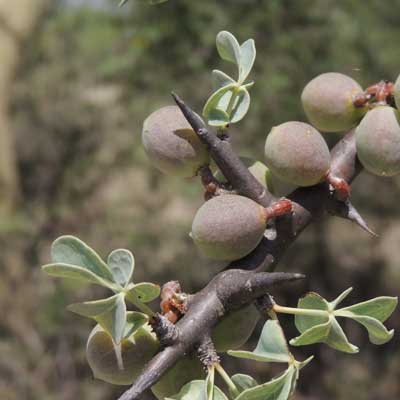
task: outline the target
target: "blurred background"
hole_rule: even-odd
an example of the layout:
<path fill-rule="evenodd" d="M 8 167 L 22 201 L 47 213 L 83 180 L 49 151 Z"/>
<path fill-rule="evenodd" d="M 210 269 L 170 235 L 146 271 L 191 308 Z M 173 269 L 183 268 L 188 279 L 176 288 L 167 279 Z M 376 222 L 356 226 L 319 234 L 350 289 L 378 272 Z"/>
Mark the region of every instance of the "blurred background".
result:
<path fill-rule="evenodd" d="M 193 216 L 203 200 L 199 180 L 181 180 L 161 175 L 146 159 L 140 140 L 142 123 L 146 116 L 161 106 L 171 104 L 170 91 L 175 90 L 199 112 L 211 92 L 211 69 L 218 68 L 232 73 L 233 66 L 220 62 L 215 49 L 215 35 L 221 30 L 231 30 L 241 41 L 254 37 L 258 53 L 252 76 L 257 84 L 251 89 L 252 105 L 247 117 L 232 129 L 233 144 L 242 154 L 263 160 L 264 139 L 272 126 L 289 120 L 305 120 L 298 97 L 307 82 L 321 72 L 334 71 L 348 74 L 365 86 L 383 79 L 395 80 L 400 71 L 399 36 L 400 1 L 360 0 L 229 0 L 209 1 L 171 0 L 159 6 L 148 6 L 144 1 L 132 0 L 120 10 L 117 0 L 0 0 L 0 393 L 1 400 L 31 400 L 114 399 L 125 389 L 94 380 L 85 359 L 85 345 L 92 323 L 65 310 L 68 303 L 105 296 L 103 289 L 49 278 L 41 273 L 39 266 L 48 262 L 51 242 L 61 234 L 75 234 L 105 257 L 113 248 L 126 247 L 134 253 L 136 260 L 136 281 L 149 280 L 160 284 L 178 278 L 188 293 L 202 288 L 216 272 L 218 266 L 200 257 L 188 236 Z M 331 217 L 309 227 L 288 253 L 278 269 L 307 273 L 308 281 L 275 293 L 279 303 L 294 306 L 299 296 L 312 289 L 330 300 L 350 286 L 354 287 L 347 304 L 382 295 L 398 295 L 400 287 L 400 178 L 379 179 L 364 172 L 353 185 L 353 201 L 380 236 L 376 239 L 347 222 Z M 362 347 L 359 355 L 346 355 L 322 346 L 311 346 L 293 350 L 300 360 L 313 353 L 317 357 L 304 371 L 295 400 L 344 399 L 365 400 L 396 399 L 400 398 L 400 318 L 397 310 L 387 325 L 398 330 L 393 340 L 380 348 L 369 343 L 365 330 L 351 322 L 344 325 L 352 342 Z M 228 372 L 251 372 L 262 380 L 278 372 L 266 364 L 241 362 L 224 357 Z M 296 335 L 291 317 L 281 318 L 289 338 Z M 340 136 L 329 134 L 326 138 L 332 145 Z M 247 346 L 254 347 L 257 333 Z M 149 392 L 143 399 L 154 399 Z"/>

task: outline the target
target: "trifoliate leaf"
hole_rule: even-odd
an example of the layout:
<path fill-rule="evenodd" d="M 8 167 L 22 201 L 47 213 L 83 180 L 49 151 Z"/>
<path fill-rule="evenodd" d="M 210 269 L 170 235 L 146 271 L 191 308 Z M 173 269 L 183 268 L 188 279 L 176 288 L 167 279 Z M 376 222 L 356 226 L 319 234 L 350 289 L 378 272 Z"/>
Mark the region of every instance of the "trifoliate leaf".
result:
<path fill-rule="evenodd" d="M 236 84 L 235 80 L 233 79 L 223 72 L 219 70 L 213 70 L 212 73 L 212 83 L 214 91 L 216 91 L 221 88 L 228 85 L 232 84 Z"/>
<path fill-rule="evenodd" d="M 239 66 L 240 64 L 240 46 L 238 42 L 234 36 L 230 33 L 226 31 L 222 31 L 217 34 L 216 40 L 216 44 L 218 52 L 221 58 L 227 61 L 234 63 Z"/>
<path fill-rule="evenodd" d="M 69 305 L 67 309 L 82 316 L 92 318 L 98 322 L 100 326 L 110 334 L 116 344 L 119 344 L 124 336 L 126 320 L 126 306 L 123 293 L 120 293 L 109 298 L 100 300 L 73 304 Z"/>
<path fill-rule="evenodd" d="M 129 282 L 132 276 L 134 270 L 134 266 L 135 262 L 132 254 L 129 250 L 121 249 L 117 249 L 110 253 L 108 257 L 107 263 L 112 273 L 115 282 L 125 287 Z"/>
<path fill-rule="evenodd" d="M 167 400 L 206 400 L 204 396 L 205 396 L 205 392 L 206 382 L 203 380 L 196 380 L 190 382 L 183 387 L 179 393 L 171 397 L 164 399 Z M 218 387 L 214 386 L 214 391 L 213 400 L 229 400 L 225 395 Z"/>
<path fill-rule="evenodd" d="M 85 268 L 94 274 L 104 279 L 113 281 L 113 276 L 107 265 L 93 249 L 79 239 L 73 236 L 62 236 L 55 240 L 52 246 L 51 251 L 52 262 L 55 264 L 67 264 Z"/>
<path fill-rule="evenodd" d="M 256 56 L 256 51 L 255 44 L 253 39 L 249 39 L 243 43 L 240 47 L 240 53 L 239 76 L 239 83 L 241 84 L 245 81 L 249 74 L 253 66 Z"/>
<path fill-rule="evenodd" d="M 253 352 L 245 351 L 228 351 L 229 355 L 240 358 L 250 359 L 263 362 L 289 362 L 291 358 L 290 355 L 285 337 L 281 327 L 277 320 L 268 320 L 264 326 L 257 346 Z"/>

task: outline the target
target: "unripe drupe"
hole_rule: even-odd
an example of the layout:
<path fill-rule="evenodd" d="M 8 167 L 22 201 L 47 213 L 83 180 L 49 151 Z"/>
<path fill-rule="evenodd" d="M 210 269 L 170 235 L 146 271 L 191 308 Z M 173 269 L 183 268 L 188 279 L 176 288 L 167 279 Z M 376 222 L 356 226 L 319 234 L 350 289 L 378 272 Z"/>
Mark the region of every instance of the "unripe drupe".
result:
<path fill-rule="evenodd" d="M 196 245 L 203 254 L 212 259 L 229 261 L 241 258 L 250 253 L 258 244 L 262 239 L 266 226 L 266 219 L 263 207 L 252 200 L 243 196 L 226 194 L 214 198 L 203 204 L 196 214 L 192 226 L 192 237 Z"/>
<path fill-rule="evenodd" d="M 302 186 L 311 186 L 318 183 L 324 179 L 330 167 L 330 155 L 328 147 L 322 135 L 314 128 L 310 125 L 302 122 L 291 121 L 272 128 L 267 138 L 265 146 L 266 163 L 272 173 L 282 180 L 295 185 Z"/>
<path fill-rule="evenodd" d="M 200 167 L 209 164 L 209 155 L 206 146 L 204 146 L 177 106 L 166 106 L 152 113 L 144 122 L 142 134 L 142 141 L 146 152 L 149 158 L 158 169 L 166 174 L 184 177 L 192 177 L 196 175 Z"/>
<path fill-rule="evenodd" d="M 357 154 L 360 161 L 367 170 L 372 173 L 379 176 L 392 176 L 400 173 L 400 112 L 393 108 L 388 106 L 379 106 L 368 112 L 359 125 L 356 130 L 356 140 Z"/>
<path fill-rule="evenodd" d="M 322 74 L 313 79 L 305 87 L 301 96 L 302 105 L 309 121 L 319 130 L 327 132 L 337 132 L 349 130 L 358 123 L 367 110 L 365 107 L 356 107 L 353 103 L 354 97 L 364 92 L 359 84 L 351 78 L 343 74 L 330 72 Z"/>

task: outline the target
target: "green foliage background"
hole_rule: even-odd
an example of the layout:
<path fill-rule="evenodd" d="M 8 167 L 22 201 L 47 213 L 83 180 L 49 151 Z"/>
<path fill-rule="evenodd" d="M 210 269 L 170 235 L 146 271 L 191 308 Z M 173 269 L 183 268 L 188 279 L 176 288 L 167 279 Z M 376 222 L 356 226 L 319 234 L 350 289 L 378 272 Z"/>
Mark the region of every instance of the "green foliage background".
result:
<path fill-rule="evenodd" d="M 140 143 L 141 124 L 147 115 L 162 105 L 171 104 L 170 91 L 174 90 L 200 112 L 211 91 L 211 70 L 222 66 L 215 49 L 215 36 L 221 30 L 230 30 L 241 41 L 253 36 L 257 47 L 257 59 L 251 77 L 257 84 L 251 89 L 252 105 L 247 117 L 231 130 L 234 144 L 245 155 L 262 159 L 265 137 L 273 125 L 295 119 L 304 120 L 299 98 L 302 88 L 316 74 L 329 71 L 342 72 L 352 76 L 364 86 L 382 79 L 395 79 L 400 71 L 400 62 L 398 49 L 400 1 L 358 0 L 231 0 L 209 1 L 171 0 L 159 6 L 149 7 L 144 2 L 132 0 L 120 11 L 112 0 L 105 9 L 71 8 L 54 1 L 24 51 L 22 65 L 12 91 L 12 115 L 19 174 L 19 200 L 14 211 L 0 219 L 0 398 L 8 400 L 113 399 L 123 390 L 94 380 L 85 361 L 85 345 L 90 323 L 65 310 L 65 304 L 103 295 L 100 289 L 52 280 L 40 273 L 39 266 L 49 261 L 49 245 L 60 234 L 75 234 L 105 256 L 114 248 L 125 247 L 135 253 L 137 278 L 161 283 L 178 278 L 188 292 L 201 288 L 220 266 L 199 257 L 188 235 L 193 215 L 201 203 L 201 189 L 198 181 L 167 178 L 149 165 Z M 380 179 L 364 173 L 356 181 L 353 191 L 354 202 L 380 236 L 375 240 L 347 222 L 331 218 L 313 225 L 291 249 L 279 269 L 307 273 L 308 282 L 276 293 L 279 303 L 294 306 L 298 297 L 308 290 L 318 291 L 326 298 L 333 298 L 350 285 L 356 287 L 351 296 L 351 303 L 380 295 L 398 295 L 400 287 L 400 179 Z M 347 323 L 351 341 L 362 347 L 358 356 L 343 355 L 323 346 L 294 349 L 301 359 L 314 352 L 316 358 L 305 370 L 295 399 L 394 399 L 400 396 L 400 343 L 398 332 L 393 341 L 381 348 L 370 345 L 365 332 L 355 324 Z M 227 370 L 251 373 L 264 378 L 278 372 L 269 365 L 226 359 Z M 400 319 L 397 311 L 387 325 L 400 331 Z M 292 320 L 283 318 L 289 337 L 295 336 Z M 325 137 L 331 144 L 339 137 L 331 134 Z"/>

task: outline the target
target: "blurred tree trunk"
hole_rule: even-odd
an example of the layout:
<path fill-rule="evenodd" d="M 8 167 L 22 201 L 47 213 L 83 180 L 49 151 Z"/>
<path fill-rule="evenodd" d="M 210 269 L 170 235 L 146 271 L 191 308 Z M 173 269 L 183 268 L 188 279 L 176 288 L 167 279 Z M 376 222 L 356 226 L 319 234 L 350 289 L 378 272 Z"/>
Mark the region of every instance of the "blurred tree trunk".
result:
<path fill-rule="evenodd" d="M 14 1 L 6 0 L 0 0 L 0 116 L 0 215 L 12 209 L 17 198 L 18 190 L 18 174 L 11 118 L 9 109 L 12 92 L 13 84 L 19 64 L 23 50 L 34 30 L 43 12 L 48 0 L 18 0 Z"/>

